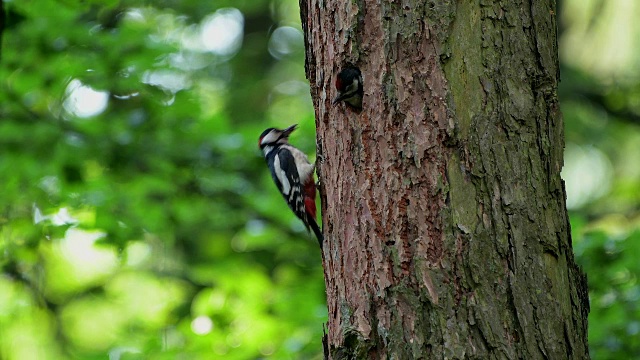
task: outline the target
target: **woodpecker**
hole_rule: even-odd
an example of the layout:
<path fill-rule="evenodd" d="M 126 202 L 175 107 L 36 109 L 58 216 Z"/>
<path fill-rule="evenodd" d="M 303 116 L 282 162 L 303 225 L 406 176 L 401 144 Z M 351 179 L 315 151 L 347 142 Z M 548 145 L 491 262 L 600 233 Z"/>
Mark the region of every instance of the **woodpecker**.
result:
<path fill-rule="evenodd" d="M 354 67 L 346 67 L 338 75 L 335 82 L 335 86 L 338 91 L 338 95 L 333 99 L 332 104 L 335 105 L 339 102 L 343 101 L 358 110 L 362 109 L 363 85 L 363 79 L 360 70 Z"/>
<path fill-rule="evenodd" d="M 303 222 L 307 229 L 311 228 L 317 238 L 321 248 L 323 243 L 323 235 L 316 222 L 316 208 L 315 199 L 316 187 L 313 176 L 315 165 L 310 163 L 306 155 L 287 141 L 289 136 L 297 127 L 297 123 L 283 130 L 272 128 L 264 130 L 259 139 L 259 146 L 262 151 L 274 182 L 290 208 Z"/>

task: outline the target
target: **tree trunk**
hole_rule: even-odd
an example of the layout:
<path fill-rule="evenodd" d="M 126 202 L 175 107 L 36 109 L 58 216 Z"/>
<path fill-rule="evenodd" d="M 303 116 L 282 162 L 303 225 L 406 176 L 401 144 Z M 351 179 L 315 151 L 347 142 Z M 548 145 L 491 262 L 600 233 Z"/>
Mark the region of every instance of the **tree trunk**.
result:
<path fill-rule="evenodd" d="M 563 126 L 556 93 L 558 78 L 555 1 L 357 0 L 353 1 L 301 0 L 301 12 L 307 53 L 306 66 L 316 113 L 324 233 L 325 276 L 329 316 L 326 356 L 335 359 L 588 359 L 587 334 L 588 302 L 586 280 L 574 261 L 563 183 L 559 175 L 563 164 Z M 359 112 L 342 104 L 332 107 L 335 75 L 347 64 L 358 66 L 364 77 L 363 111 Z"/>

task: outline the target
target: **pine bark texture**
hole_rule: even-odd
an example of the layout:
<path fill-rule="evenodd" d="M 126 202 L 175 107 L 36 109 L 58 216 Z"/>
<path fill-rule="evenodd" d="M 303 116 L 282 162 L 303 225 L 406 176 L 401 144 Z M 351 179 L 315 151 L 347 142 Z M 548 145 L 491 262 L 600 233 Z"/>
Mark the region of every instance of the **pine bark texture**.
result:
<path fill-rule="evenodd" d="M 560 173 L 563 163 L 563 125 L 557 98 L 558 69 L 555 1 L 354 0 L 350 1 L 300 0 L 307 55 L 306 67 L 316 114 L 324 232 L 324 266 L 329 315 L 326 356 L 335 359 L 588 359 L 587 334 L 588 297 L 585 277 L 574 262 L 564 188 Z M 342 104 L 332 107 L 335 76 L 347 63 L 359 67 L 364 78 L 364 108 L 360 113 Z"/>

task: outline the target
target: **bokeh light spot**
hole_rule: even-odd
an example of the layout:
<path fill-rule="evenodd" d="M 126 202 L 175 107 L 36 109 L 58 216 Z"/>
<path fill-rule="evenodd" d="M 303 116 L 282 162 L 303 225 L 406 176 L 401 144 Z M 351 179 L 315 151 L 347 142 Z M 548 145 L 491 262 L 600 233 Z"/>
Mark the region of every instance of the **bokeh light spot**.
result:
<path fill-rule="evenodd" d="M 232 8 L 224 8 L 217 11 L 203 20 L 200 31 L 200 39 L 205 50 L 224 56 L 229 56 L 235 54 L 239 49 L 241 45 L 243 36 L 244 18 L 242 14 L 238 9 Z"/>
<path fill-rule="evenodd" d="M 606 155 L 596 148 L 592 147 L 583 147 L 573 144 L 568 144 L 565 153 L 566 164 L 562 172 L 562 178 L 566 181 L 567 203 L 567 208 L 572 209 L 578 208 L 606 194 L 609 190 L 611 186 L 612 166 Z"/>
<path fill-rule="evenodd" d="M 192 320 L 191 324 L 191 328 L 194 333 L 200 335 L 205 335 L 211 332 L 213 328 L 213 322 L 209 317 L 205 316 L 199 316 Z"/>
<path fill-rule="evenodd" d="M 302 51 L 304 46 L 303 35 L 300 30 L 294 28 L 289 26 L 282 26 L 274 30 L 269 41 L 268 48 L 270 53 L 274 58 L 278 59 L 291 54 L 297 51 Z"/>
<path fill-rule="evenodd" d="M 79 80 L 75 79 L 69 82 L 66 91 L 67 97 L 63 105 L 66 111 L 71 114 L 78 117 L 85 118 L 98 115 L 106 109 L 108 102 L 109 93 L 104 91 L 98 91 L 84 84 Z"/>

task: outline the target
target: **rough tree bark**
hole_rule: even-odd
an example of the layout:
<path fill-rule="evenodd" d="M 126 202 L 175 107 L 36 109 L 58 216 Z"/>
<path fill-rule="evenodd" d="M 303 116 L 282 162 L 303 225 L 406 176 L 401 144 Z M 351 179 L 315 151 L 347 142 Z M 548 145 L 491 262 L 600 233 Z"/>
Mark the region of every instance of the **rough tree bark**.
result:
<path fill-rule="evenodd" d="M 353 0 L 300 0 L 307 55 L 306 68 L 314 103 L 318 132 L 318 151 L 324 161 L 319 166 L 325 239 L 324 262 L 329 316 L 326 355 L 334 359 L 588 359 L 587 332 L 588 299 L 585 277 L 574 263 L 564 188 L 560 173 L 563 163 L 563 126 L 556 93 L 558 76 L 555 1 Z M 346 63 L 360 67 L 364 77 L 364 109 L 358 113 L 342 104 L 332 107 L 334 77 Z"/>

